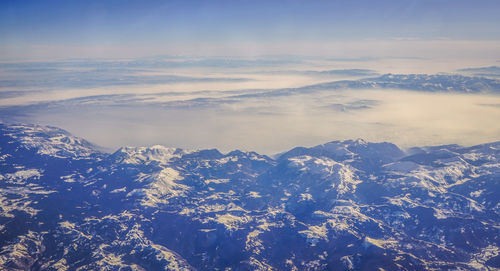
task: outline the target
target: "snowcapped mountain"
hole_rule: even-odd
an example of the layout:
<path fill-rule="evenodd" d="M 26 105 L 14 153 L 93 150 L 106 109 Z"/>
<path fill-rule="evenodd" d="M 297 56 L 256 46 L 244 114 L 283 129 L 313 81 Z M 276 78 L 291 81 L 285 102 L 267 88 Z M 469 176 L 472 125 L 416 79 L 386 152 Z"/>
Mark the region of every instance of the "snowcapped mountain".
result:
<path fill-rule="evenodd" d="M 310 148 L 295 148 L 274 158 L 252 152 L 233 151 L 225 155 L 216 150 L 183 150 L 159 146 L 135 148 L 131 147 L 122 148 L 112 154 L 101 153 L 96 147 L 57 128 L 32 125 L 0 125 L 0 266 L 6 270 L 195 270 L 418 270 L 429 269 L 492 270 L 500 268 L 500 159 L 500 142 L 467 147 L 452 145 L 416 148 L 405 151 L 390 143 L 371 143 L 360 140 L 336 141 Z"/>

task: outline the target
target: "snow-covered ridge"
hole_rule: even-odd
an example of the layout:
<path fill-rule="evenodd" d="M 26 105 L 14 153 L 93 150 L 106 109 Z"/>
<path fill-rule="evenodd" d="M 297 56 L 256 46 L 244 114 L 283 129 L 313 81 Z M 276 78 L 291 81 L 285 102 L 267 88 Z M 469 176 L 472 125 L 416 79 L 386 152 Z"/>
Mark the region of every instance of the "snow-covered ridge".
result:
<path fill-rule="evenodd" d="M 32 124 L 22 124 L 8 125 L 0 123 L 0 129 L 3 135 L 7 136 L 11 139 L 20 143 L 24 147 L 28 149 L 35 149 L 38 154 L 51 156 L 61 158 L 85 158 L 99 153 L 97 146 L 94 145 L 83 139 L 73 136 L 68 132 L 58 128 L 49 126 L 44 126 Z"/>
<path fill-rule="evenodd" d="M 179 158 L 186 154 L 193 152 L 175 148 L 171 148 L 160 145 L 155 145 L 150 147 L 123 147 L 118 150 L 112 154 L 111 158 L 117 163 L 130 164 L 147 164 L 152 162 L 156 162 L 160 164 L 165 164 L 175 158 Z"/>

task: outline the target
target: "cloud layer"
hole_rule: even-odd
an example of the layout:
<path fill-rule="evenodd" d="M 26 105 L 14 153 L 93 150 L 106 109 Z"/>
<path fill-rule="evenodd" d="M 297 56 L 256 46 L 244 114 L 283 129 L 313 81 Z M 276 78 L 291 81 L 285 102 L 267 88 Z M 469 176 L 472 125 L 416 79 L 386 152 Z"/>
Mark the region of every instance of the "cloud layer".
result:
<path fill-rule="evenodd" d="M 186 148 L 216 148 L 227 150 L 242 148 L 269 154 L 280 152 L 297 145 L 310 146 L 333 140 L 362 138 L 372 141 L 391 141 L 404 147 L 454 143 L 467 145 L 499 140 L 500 128 L 497 121 L 500 117 L 500 83 L 496 79 L 444 74 L 432 75 L 419 74 L 409 75 L 379 74 L 378 70 L 370 67 L 371 60 L 342 61 L 318 59 L 313 57 L 211 58 L 161 57 L 144 59 L 87 61 L 79 60 L 59 62 L 1 64 L 0 80 L 11 83 L 0 86 L 0 113 L 2 121 L 19 121 L 55 125 L 111 149 L 126 145 L 136 146 L 158 144 Z M 460 70 L 462 74 L 470 75 L 477 70 Z"/>

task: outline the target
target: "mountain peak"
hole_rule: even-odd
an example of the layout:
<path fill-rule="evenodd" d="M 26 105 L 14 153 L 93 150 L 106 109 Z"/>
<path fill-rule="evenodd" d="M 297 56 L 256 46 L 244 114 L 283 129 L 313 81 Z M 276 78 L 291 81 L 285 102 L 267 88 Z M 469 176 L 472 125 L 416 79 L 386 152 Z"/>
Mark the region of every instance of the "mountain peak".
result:
<path fill-rule="evenodd" d="M 179 158 L 185 154 L 190 153 L 190 151 L 185 151 L 181 149 L 175 148 L 166 147 L 162 145 L 154 145 L 150 147 L 123 147 L 119 149 L 111 155 L 111 159 L 118 163 L 129 164 L 136 164 L 156 162 L 157 163 L 164 164 L 169 162 L 175 158 Z"/>
<path fill-rule="evenodd" d="M 36 150 L 38 154 L 51 156 L 61 158 L 86 158 L 95 155 L 100 155 L 101 153 L 97 146 L 81 138 L 76 137 L 64 130 L 55 127 L 30 124 L 13 124 L 9 125 L 0 123 L 0 128 L 2 135 L 10 138 L 21 145 L 23 148 Z"/>

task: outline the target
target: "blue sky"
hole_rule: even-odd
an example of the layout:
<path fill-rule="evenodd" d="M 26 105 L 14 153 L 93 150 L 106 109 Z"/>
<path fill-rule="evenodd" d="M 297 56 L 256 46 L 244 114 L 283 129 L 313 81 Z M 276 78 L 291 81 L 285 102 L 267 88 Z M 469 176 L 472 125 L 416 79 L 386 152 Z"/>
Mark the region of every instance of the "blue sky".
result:
<path fill-rule="evenodd" d="M 48 47 L 58 51 L 58 46 L 83 48 L 97 46 L 145 48 L 142 54 L 147 55 L 147 47 L 153 44 L 225 44 L 233 42 L 258 44 L 262 43 L 295 42 L 301 41 L 312 42 L 350 41 L 406 39 L 429 40 L 480 40 L 495 41 L 500 40 L 500 2 L 488 0 L 480 1 L 419 0 L 411 1 L 241 1 L 131 1 L 127 0 L 103 1 L 21 1 L 1 0 L 0 5 L 0 53 L 4 57 L 21 55 L 22 48 Z"/>

